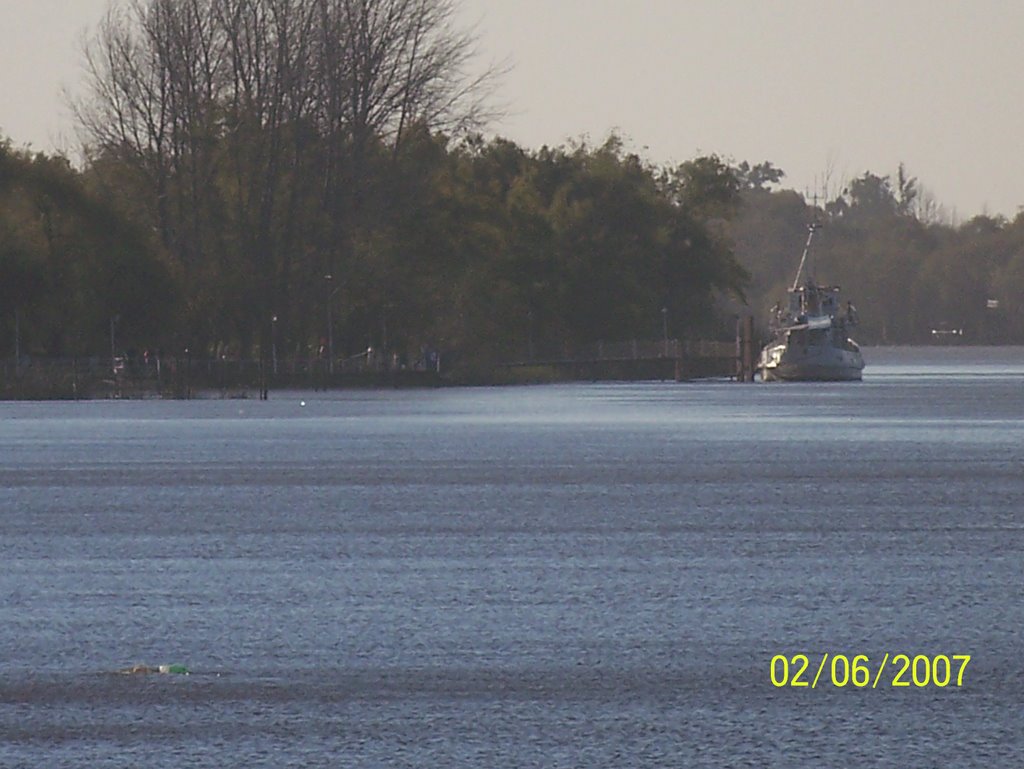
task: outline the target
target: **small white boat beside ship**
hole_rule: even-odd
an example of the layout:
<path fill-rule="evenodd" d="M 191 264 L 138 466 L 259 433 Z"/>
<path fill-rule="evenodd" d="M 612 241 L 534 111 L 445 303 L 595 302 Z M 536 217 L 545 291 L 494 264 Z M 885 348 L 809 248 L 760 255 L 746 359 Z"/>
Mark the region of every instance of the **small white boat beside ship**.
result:
<path fill-rule="evenodd" d="M 813 277 L 809 261 L 811 246 L 817 225 L 810 225 L 807 241 L 794 282 L 788 293 L 788 306 L 775 305 L 771 326 L 771 341 L 762 349 L 757 366 L 763 381 L 857 381 L 862 379 L 864 360 L 859 347 L 849 336 L 849 330 L 857 324 L 857 311 L 849 301 L 841 308 L 839 287 L 818 285 Z"/>

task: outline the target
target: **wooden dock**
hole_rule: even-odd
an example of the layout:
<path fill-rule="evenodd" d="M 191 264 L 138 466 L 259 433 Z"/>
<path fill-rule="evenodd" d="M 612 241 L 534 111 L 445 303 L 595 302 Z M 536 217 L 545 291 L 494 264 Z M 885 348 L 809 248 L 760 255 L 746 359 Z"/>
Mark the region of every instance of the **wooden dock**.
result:
<path fill-rule="evenodd" d="M 333 371 L 320 359 L 284 359 L 262 364 L 257 360 L 228 360 L 194 359 L 190 356 L 136 359 L 93 357 L 53 359 L 0 359 L 0 399 L 144 398 L 149 397 L 191 398 L 196 392 L 220 393 L 222 397 L 247 397 L 263 388 L 324 390 L 357 387 L 429 387 L 464 384 L 507 384 L 570 381 L 617 381 L 725 379 L 753 382 L 756 346 L 751 319 L 739 319 L 735 342 L 673 339 L 594 343 L 573 349 L 566 347 L 553 354 L 529 356 L 482 370 L 471 376 L 415 366 L 411 368 L 372 365 L 360 355 L 358 360 L 339 361 Z"/>
<path fill-rule="evenodd" d="M 623 381 L 666 380 L 685 381 L 714 378 L 753 381 L 753 356 L 755 347 L 750 324 L 741 320 L 736 342 L 700 340 L 634 340 L 623 342 L 600 342 L 571 350 L 567 349 L 561 355 L 515 361 L 503 365 L 512 381 Z"/>

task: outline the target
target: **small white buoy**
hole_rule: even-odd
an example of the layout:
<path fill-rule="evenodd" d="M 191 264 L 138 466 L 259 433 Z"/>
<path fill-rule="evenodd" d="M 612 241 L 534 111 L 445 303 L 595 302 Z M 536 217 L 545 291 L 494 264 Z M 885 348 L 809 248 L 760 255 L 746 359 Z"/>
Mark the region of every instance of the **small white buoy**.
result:
<path fill-rule="evenodd" d="M 304 408 L 306 406 L 306 402 L 303 400 L 301 401 L 300 402 L 300 407 Z"/>

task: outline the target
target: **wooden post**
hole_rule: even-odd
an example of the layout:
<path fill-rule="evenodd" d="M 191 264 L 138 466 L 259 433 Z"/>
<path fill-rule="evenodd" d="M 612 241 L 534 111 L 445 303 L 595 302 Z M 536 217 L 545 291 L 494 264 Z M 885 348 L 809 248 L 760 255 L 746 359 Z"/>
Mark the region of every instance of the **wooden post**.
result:
<path fill-rule="evenodd" d="M 737 317 L 736 338 L 736 356 L 737 360 L 736 371 L 736 382 L 753 382 L 755 373 L 753 316 L 741 317 Z"/>
<path fill-rule="evenodd" d="M 745 381 L 750 383 L 754 382 L 755 368 L 754 329 L 753 317 L 748 315 L 744 320 L 744 353 Z"/>
<path fill-rule="evenodd" d="M 736 368 L 736 382 L 744 382 L 744 364 L 743 341 L 743 333 L 744 327 L 743 320 L 740 316 L 736 316 L 736 329 L 735 346 Z"/>

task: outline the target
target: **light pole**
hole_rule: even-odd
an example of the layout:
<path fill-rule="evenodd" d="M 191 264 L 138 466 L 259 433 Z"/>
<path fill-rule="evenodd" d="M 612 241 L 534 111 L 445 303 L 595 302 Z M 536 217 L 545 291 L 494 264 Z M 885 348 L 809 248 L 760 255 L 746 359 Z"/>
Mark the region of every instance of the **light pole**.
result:
<path fill-rule="evenodd" d="M 668 358 L 668 339 L 667 316 L 667 307 L 663 307 L 661 308 L 663 331 L 663 356 Z"/>
<path fill-rule="evenodd" d="M 340 286 L 336 286 L 328 293 L 326 310 L 327 320 L 328 363 L 328 373 L 333 376 L 334 370 L 333 330 L 332 305 L 332 301 L 334 297 L 340 289 Z M 330 288 L 333 279 L 333 274 L 326 274 L 324 278 Z"/>
<path fill-rule="evenodd" d="M 533 311 L 531 306 L 528 310 L 528 359 L 531 363 L 534 359 L 534 351 L 533 328 Z"/>
<path fill-rule="evenodd" d="M 120 315 L 115 315 L 111 317 L 110 324 L 111 359 L 112 372 L 117 373 L 115 332 L 116 326 L 120 319 Z"/>
<path fill-rule="evenodd" d="M 276 378 L 278 372 L 278 362 L 276 346 L 276 326 L 278 319 L 278 315 L 273 315 L 271 319 L 272 321 L 272 364 L 273 372 Z"/>

